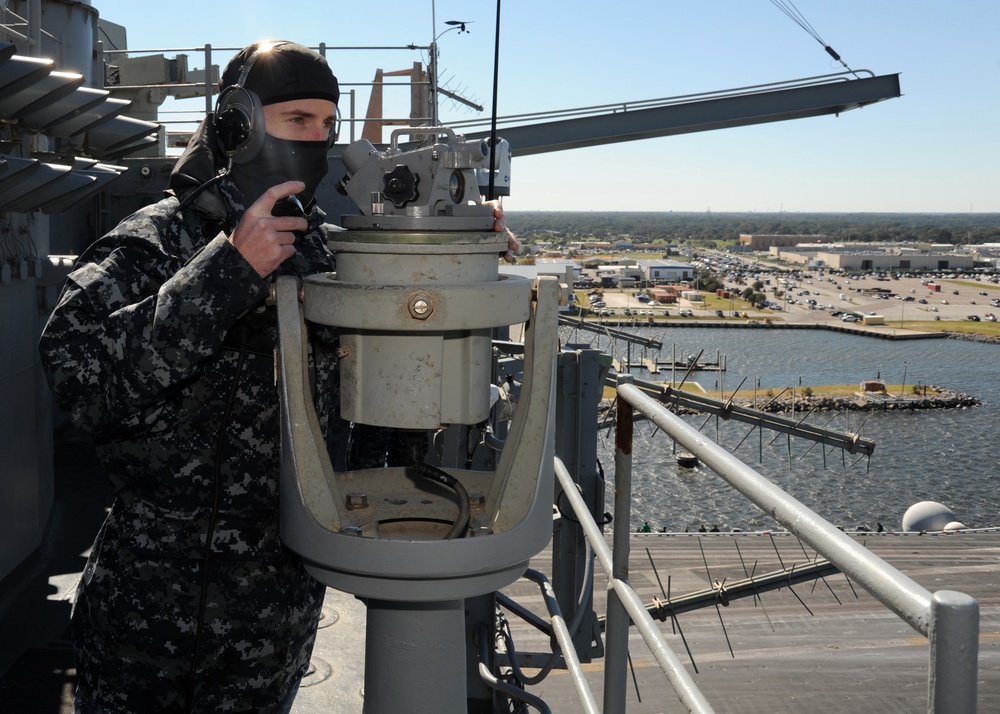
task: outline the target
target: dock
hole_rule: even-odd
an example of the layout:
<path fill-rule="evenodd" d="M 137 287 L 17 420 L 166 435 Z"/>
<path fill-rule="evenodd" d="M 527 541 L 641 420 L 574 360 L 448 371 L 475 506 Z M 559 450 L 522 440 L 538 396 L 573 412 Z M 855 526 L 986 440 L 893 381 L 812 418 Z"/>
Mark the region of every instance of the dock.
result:
<path fill-rule="evenodd" d="M 626 373 L 636 369 L 644 369 L 651 374 L 658 374 L 663 371 L 674 371 L 680 374 L 691 371 L 722 372 L 726 371 L 725 360 L 714 362 L 695 362 L 660 360 L 644 357 L 637 362 L 615 359 L 612 363 L 618 373 Z"/>

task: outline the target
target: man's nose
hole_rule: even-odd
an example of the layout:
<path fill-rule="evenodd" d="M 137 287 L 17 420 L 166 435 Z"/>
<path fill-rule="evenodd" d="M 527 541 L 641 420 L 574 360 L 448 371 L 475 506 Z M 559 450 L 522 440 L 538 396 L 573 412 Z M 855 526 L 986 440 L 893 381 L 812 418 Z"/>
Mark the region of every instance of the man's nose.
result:
<path fill-rule="evenodd" d="M 322 124 L 318 124 L 309 128 L 309 140 L 314 141 L 327 141 L 330 134 L 331 128 Z"/>

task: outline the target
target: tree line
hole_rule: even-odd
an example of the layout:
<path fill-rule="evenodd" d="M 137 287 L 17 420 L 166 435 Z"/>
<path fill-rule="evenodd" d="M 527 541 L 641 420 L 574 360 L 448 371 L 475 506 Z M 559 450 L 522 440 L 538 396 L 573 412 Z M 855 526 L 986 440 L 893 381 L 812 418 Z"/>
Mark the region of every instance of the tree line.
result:
<path fill-rule="evenodd" d="M 824 235 L 829 242 L 919 242 L 964 245 L 1000 242 L 1000 214 L 850 213 L 707 213 L 661 212 L 520 212 L 508 212 L 508 223 L 520 239 L 531 242 L 545 241 L 561 244 L 577 241 L 606 241 L 627 240 L 638 246 L 645 244 L 707 245 L 719 247 L 738 243 L 740 234 Z"/>

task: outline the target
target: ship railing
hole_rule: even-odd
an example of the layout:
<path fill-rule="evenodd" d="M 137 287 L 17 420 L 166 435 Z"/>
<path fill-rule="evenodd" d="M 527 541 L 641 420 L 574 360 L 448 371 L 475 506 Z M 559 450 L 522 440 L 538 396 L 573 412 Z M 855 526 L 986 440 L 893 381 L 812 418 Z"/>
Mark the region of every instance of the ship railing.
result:
<path fill-rule="evenodd" d="M 113 68 L 118 58 L 158 57 L 172 57 L 185 68 L 171 81 L 157 81 L 146 83 L 123 83 L 111 72 L 104 88 L 110 91 L 126 94 L 149 90 L 160 90 L 174 94 L 173 109 L 159 111 L 160 123 L 170 127 L 170 133 L 182 137 L 189 136 L 205 115 L 213 111 L 218 87 L 219 73 L 216 69 L 226 64 L 242 48 L 207 45 L 164 48 L 126 49 L 104 49 L 105 64 Z M 358 125 L 367 121 L 364 116 L 358 117 L 357 94 L 359 90 L 369 90 L 376 86 L 375 81 L 361 82 L 341 81 L 341 122 L 349 128 L 340 141 L 354 141 L 358 133 Z M 333 55 L 346 52 L 427 53 L 430 48 L 425 45 L 383 46 L 343 46 L 322 43 L 311 48 L 329 60 L 337 72 Z M 386 78 L 379 85 L 386 88 L 398 88 L 408 103 L 414 87 L 430 85 L 427 79 Z M 431 122 L 431 116 L 423 117 L 408 115 L 381 117 L 380 121 L 387 125 L 411 125 Z M 200 56 L 203 70 L 187 70 L 188 54 Z"/>
<path fill-rule="evenodd" d="M 604 714 L 624 712 L 627 687 L 628 631 L 632 621 L 684 705 L 692 712 L 713 711 L 626 579 L 629 561 L 632 484 L 632 433 L 634 412 L 639 412 L 731 486 L 861 586 L 879 602 L 929 640 L 928 713 L 972 714 L 976 711 L 979 625 L 979 603 L 967 594 L 945 590 L 932 593 L 858 543 L 639 389 L 629 375 L 622 375 L 617 388 L 614 485 L 614 523 L 626 525 L 615 529 L 610 550 L 565 466 L 557 459 L 555 473 L 595 554 L 610 581 L 607 608 Z"/>
<path fill-rule="evenodd" d="M 137 84 L 121 84 L 111 73 L 105 89 L 126 93 L 147 90 L 165 90 L 176 94 L 178 109 L 161 111 L 163 125 L 186 127 L 175 132 L 179 138 L 187 137 L 206 114 L 213 110 L 218 78 L 217 73 L 211 70 L 213 62 L 222 67 L 241 47 L 218 47 L 207 44 L 193 47 L 136 49 L 104 49 L 106 65 L 113 66 L 117 57 L 172 56 L 183 61 L 186 71 L 187 53 L 200 54 L 206 70 L 185 72 L 193 81 L 186 81 L 186 77 L 176 77 L 174 81 Z M 535 112 L 501 115 L 495 118 L 498 127 L 631 112 L 711 100 L 733 98 L 815 86 L 855 81 L 864 77 L 876 77 L 870 70 L 860 69 L 848 72 L 840 72 L 753 85 L 672 96 Z M 411 113 L 404 116 L 379 116 L 378 121 L 386 126 L 399 125 L 409 126 L 435 123 L 430 116 L 414 116 L 409 101 L 414 87 L 428 88 L 429 80 L 408 78 L 395 72 L 392 77 L 386 76 L 379 86 L 393 89 L 403 96 Z M 369 119 L 358 115 L 358 94 L 371 90 L 377 83 L 369 81 L 342 81 L 341 122 L 348 127 L 340 141 L 353 142 L 359 133 L 358 127 Z M 433 48 L 426 45 L 382 46 L 343 46 L 321 43 L 312 48 L 328 59 L 337 71 L 335 54 L 363 52 L 381 52 L 389 54 L 418 51 L 425 55 Z M 488 127 L 494 119 L 488 115 L 447 122 L 450 127 L 466 132 Z M 202 98 L 202 106 L 189 103 L 196 97 Z M 442 86 L 437 88 L 442 95 L 451 96 Z M 473 106 L 462 99 L 461 104 Z"/>
<path fill-rule="evenodd" d="M 630 618 L 680 700 L 690 712 L 711 714 L 714 710 L 663 635 L 653 618 L 627 579 L 628 555 L 628 528 L 615 529 L 614 549 L 609 549 L 601 531 L 565 465 L 557 458 L 555 462 L 555 475 L 574 512 L 595 555 L 609 581 L 606 629 L 604 695 L 604 714 L 625 713 L 625 704 L 628 655 L 628 634 Z M 618 459 L 616 451 L 616 482 L 615 521 L 627 523 L 629 504 L 621 504 Z M 583 676 L 574 676 L 573 681 L 582 702 L 593 703 L 593 697 Z M 573 675 L 578 664 L 574 656 L 566 659 Z M 630 473 L 622 481 L 630 481 Z M 588 707 L 587 711 L 598 711 Z"/>

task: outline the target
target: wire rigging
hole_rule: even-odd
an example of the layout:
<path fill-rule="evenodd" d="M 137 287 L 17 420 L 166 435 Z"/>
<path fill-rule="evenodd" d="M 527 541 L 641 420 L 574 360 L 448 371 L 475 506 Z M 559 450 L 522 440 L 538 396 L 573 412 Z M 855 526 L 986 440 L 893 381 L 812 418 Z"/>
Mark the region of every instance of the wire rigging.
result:
<path fill-rule="evenodd" d="M 857 73 L 843 61 L 841 57 L 830 45 L 825 42 L 801 12 L 797 8 L 792 0 L 771 0 L 772 4 L 815 39 L 834 60 L 838 62 L 856 77 L 858 77 Z"/>

